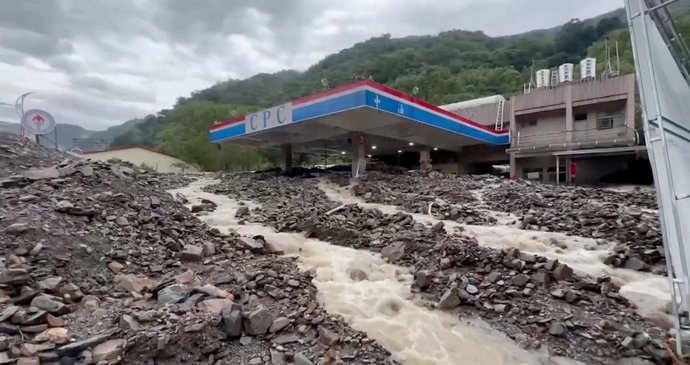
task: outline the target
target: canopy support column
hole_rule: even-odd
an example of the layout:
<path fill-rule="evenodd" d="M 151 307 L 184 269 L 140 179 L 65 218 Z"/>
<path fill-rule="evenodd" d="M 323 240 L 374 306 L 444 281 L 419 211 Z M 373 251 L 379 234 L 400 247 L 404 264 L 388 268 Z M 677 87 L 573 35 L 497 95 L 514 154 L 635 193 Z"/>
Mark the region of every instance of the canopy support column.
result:
<path fill-rule="evenodd" d="M 363 133 L 355 132 L 350 133 L 351 147 L 351 159 L 352 163 L 351 168 L 351 177 L 356 178 L 360 177 L 366 170 L 366 153 L 365 136 Z"/>
<path fill-rule="evenodd" d="M 430 151 L 429 149 L 425 149 L 420 151 L 419 156 L 420 154 L 420 160 L 419 160 L 421 172 L 426 175 L 427 174 L 432 171 L 432 163 Z"/>
<path fill-rule="evenodd" d="M 281 173 L 288 174 L 292 173 L 292 168 L 293 164 L 292 157 L 292 144 L 285 144 L 281 146 L 282 150 L 281 169 Z"/>

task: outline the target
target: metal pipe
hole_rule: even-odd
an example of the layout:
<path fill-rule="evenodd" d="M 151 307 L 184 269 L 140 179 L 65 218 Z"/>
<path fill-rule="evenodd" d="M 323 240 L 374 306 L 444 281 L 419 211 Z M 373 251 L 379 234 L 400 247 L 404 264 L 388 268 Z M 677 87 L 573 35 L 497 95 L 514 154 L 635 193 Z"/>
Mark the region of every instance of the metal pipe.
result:
<path fill-rule="evenodd" d="M 678 1 L 679 0 L 671 0 L 664 2 L 657 5 L 653 7 L 648 9 L 645 13 L 650 13 L 657 10 L 661 8 L 669 5 Z"/>
<path fill-rule="evenodd" d="M 20 130 L 22 137 L 25 137 L 25 130 L 22 124 L 22 122 L 24 114 L 24 100 L 26 97 L 35 92 L 28 92 L 21 95 L 16 99 L 15 104 L 15 111 L 18 115 L 18 117 L 20 124 Z M 37 134 L 36 139 L 36 143 L 38 144 L 39 143 L 38 136 Z"/>

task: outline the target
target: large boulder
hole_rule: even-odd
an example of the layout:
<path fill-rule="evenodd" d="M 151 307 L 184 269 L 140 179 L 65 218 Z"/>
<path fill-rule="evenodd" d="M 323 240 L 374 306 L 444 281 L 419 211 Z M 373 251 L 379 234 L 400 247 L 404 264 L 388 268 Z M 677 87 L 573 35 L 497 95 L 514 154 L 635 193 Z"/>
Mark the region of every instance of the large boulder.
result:
<path fill-rule="evenodd" d="M 272 314 L 266 308 L 260 307 L 253 311 L 248 314 L 243 323 L 245 331 L 248 335 L 264 335 L 268 330 L 273 322 L 274 318 Z"/>
<path fill-rule="evenodd" d="M 157 300 L 159 304 L 174 304 L 182 302 L 190 296 L 192 291 L 192 288 L 186 285 L 180 284 L 173 284 L 159 291 L 158 295 Z"/>

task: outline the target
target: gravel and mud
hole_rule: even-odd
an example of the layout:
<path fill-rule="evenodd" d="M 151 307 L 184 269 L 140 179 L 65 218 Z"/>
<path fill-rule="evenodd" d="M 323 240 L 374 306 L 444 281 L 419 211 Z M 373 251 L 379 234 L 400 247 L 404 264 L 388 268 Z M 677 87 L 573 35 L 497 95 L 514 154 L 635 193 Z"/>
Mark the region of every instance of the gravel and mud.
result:
<path fill-rule="evenodd" d="M 409 268 L 415 279 L 409 290 L 439 309 L 456 313 L 462 318 L 480 318 L 528 349 L 546 349 L 552 355 L 565 357 L 588 363 L 632 363 L 636 361 L 667 362 L 670 356 L 665 349 L 670 322 L 663 304 L 648 318 L 640 316 L 635 304 L 620 292 L 621 279 L 599 272 L 584 272 L 556 259 L 531 252 L 521 252 L 519 242 L 513 247 L 502 249 L 487 247 L 465 231 L 465 227 L 507 225 L 511 230 L 549 232 L 591 240 L 590 251 L 607 251 L 598 246 L 612 248 L 608 255 L 599 257 L 601 266 L 610 265 L 613 273 L 637 278 L 635 270 L 660 272 L 660 257 L 639 256 L 631 236 L 639 238 L 638 225 L 647 224 L 655 235 L 647 234 L 649 245 L 659 244 L 658 225 L 652 195 L 646 192 L 619 193 L 602 189 L 558 188 L 524 182 L 512 182 L 490 177 L 419 176 L 415 174 L 390 175 L 372 172 L 355 185 L 344 189 L 342 177 L 291 178 L 262 174 L 225 174 L 221 183 L 207 189 L 211 192 L 258 204 L 254 209 L 242 211 L 247 221 L 273 227 L 277 231 L 298 232 L 330 243 L 378 253 L 389 262 Z M 550 226 L 530 223 L 530 214 L 555 214 L 561 223 Z M 557 252 L 567 253 L 567 240 L 551 240 Z M 508 201 L 516 193 L 520 201 L 502 206 L 494 202 L 499 195 Z M 337 196 L 329 198 L 338 188 L 351 196 L 339 201 Z M 572 220 L 579 215 L 595 222 L 577 224 Z M 646 260 L 643 266 L 625 265 L 633 260 Z M 544 197 L 528 199 L 534 190 Z M 622 260 L 623 264 L 611 263 L 612 256 Z M 663 280 L 662 276 L 646 273 L 639 273 Z M 360 197 L 362 204 L 353 203 L 352 197 Z M 599 201 L 599 205 L 586 205 L 585 201 Z M 659 298 L 665 305 L 667 298 Z"/>
<path fill-rule="evenodd" d="M 0 364 L 324 364 L 455 364 L 468 361 L 474 364 L 671 364 L 667 345 L 671 335 L 664 261 L 654 193 L 643 188 L 629 191 L 545 185 L 486 176 L 422 175 L 400 171 L 370 172 L 353 185 L 336 173 L 315 173 L 286 178 L 270 173 L 228 173 L 216 175 L 160 174 L 121 162 L 91 162 L 46 149 L 12 135 L 0 135 Z"/>
<path fill-rule="evenodd" d="M 0 140 L 0 252 L 2 259 L 0 266 L 0 364 L 286 364 L 333 364 L 342 363 L 395 364 L 388 352 L 361 332 L 351 328 L 340 317 L 327 314 L 318 301 L 312 272 L 299 270 L 293 258 L 283 257 L 272 247 L 260 243 L 249 248 L 245 241 L 254 239 L 211 228 L 195 216 L 216 207 L 209 201 L 187 207 L 185 197 L 166 192 L 187 185 L 199 177 L 159 174 L 118 162 L 101 163 L 78 160 L 41 147 L 15 136 L 2 134 Z"/>

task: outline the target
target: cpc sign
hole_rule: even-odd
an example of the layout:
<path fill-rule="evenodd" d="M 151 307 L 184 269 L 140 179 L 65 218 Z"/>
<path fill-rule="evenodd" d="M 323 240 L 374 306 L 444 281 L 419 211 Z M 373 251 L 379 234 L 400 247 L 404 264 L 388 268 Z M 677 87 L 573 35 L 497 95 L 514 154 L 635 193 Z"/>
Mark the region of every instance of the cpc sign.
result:
<path fill-rule="evenodd" d="M 248 134 L 273 128 L 286 125 L 292 122 L 292 103 L 288 103 L 272 108 L 268 109 L 249 115 L 245 116 L 245 133 Z"/>

